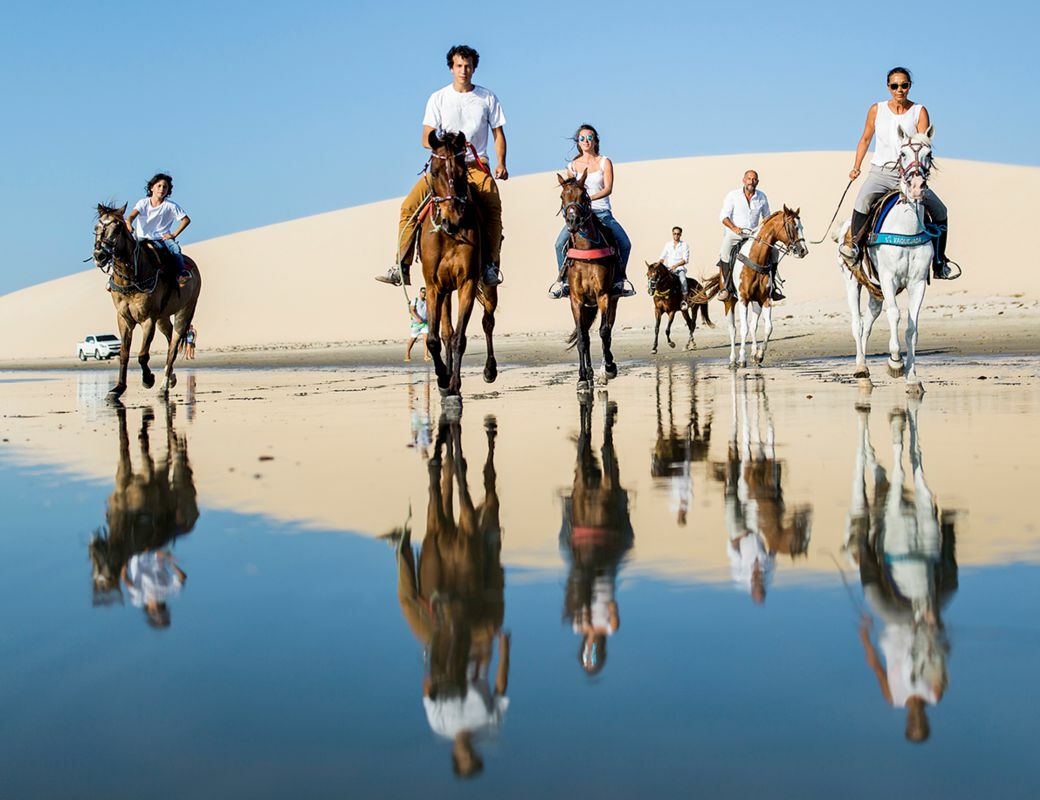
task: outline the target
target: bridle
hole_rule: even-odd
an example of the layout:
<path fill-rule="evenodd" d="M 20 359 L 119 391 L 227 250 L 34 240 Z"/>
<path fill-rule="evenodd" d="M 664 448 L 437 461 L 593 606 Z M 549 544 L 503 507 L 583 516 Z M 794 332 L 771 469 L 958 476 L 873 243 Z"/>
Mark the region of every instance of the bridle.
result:
<path fill-rule="evenodd" d="M 457 158 L 465 159 L 466 151 L 464 149 L 457 152 L 443 155 L 432 152 L 426 166 L 432 178 L 434 176 L 433 165 L 434 160 L 442 162 L 449 173 L 446 178 L 448 189 L 446 195 L 437 195 L 432 193 L 432 180 L 430 202 L 432 203 L 431 220 L 434 231 L 444 231 L 444 219 L 440 204 L 448 202 L 457 202 L 464 213 L 468 197 L 468 190 L 466 195 L 457 194 L 454 177 L 452 170 Z"/>
<path fill-rule="evenodd" d="M 109 276 L 109 288 L 121 294 L 136 293 L 149 293 L 153 291 L 160 277 L 160 270 L 156 268 L 150 281 L 138 283 L 140 243 L 135 237 L 132 258 L 129 264 L 133 270 L 132 277 L 126 269 L 127 264 L 118 257 L 113 240 L 112 233 L 125 224 L 122 218 L 105 223 L 99 220 L 95 228 L 95 240 L 93 260 L 98 269 Z M 119 284 L 114 281 L 117 277 L 126 283 Z"/>
<path fill-rule="evenodd" d="M 577 201 L 573 201 L 565 204 L 561 196 L 561 206 L 556 215 L 563 215 L 566 222 L 568 212 L 572 209 L 576 210 L 576 217 L 577 227 L 571 233 L 580 233 L 587 229 L 587 224 L 592 215 L 591 202 L 585 189 L 581 186 L 582 190 L 581 198 Z M 572 183 L 578 187 L 577 180 L 569 179 L 568 184 Z"/>
<path fill-rule="evenodd" d="M 648 294 L 654 297 L 666 297 L 669 293 L 670 289 L 657 290 L 662 276 L 662 271 L 666 271 L 670 274 L 672 274 L 670 270 L 660 262 L 654 264 L 655 270 L 653 276 L 647 279 Z M 681 285 L 680 287 L 680 295 L 681 293 Z"/>
<path fill-rule="evenodd" d="M 745 238 L 750 239 L 778 252 L 780 257 L 777 262 L 788 254 L 794 254 L 800 247 L 803 257 L 808 253 L 808 249 L 803 232 L 799 231 L 797 224 L 797 217 L 784 215 L 783 232 L 789 241 L 785 242 L 778 240 L 771 243 L 760 238 L 757 234 L 761 229 L 761 224 L 752 235 Z"/>

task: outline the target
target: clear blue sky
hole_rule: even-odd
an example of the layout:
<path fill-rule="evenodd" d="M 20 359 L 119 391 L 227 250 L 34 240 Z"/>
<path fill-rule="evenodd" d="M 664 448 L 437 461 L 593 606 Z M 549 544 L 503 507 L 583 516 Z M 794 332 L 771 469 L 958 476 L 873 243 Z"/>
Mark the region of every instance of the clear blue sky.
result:
<path fill-rule="evenodd" d="M 475 80 L 498 93 L 508 118 L 509 167 L 513 176 L 560 167 L 568 150 L 567 137 L 580 120 L 596 124 L 615 162 L 738 152 L 852 149 L 870 103 L 885 96 L 884 73 L 898 63 L 916 74 L 912 97 L 928 105 L 937 129 L 938 156 L 1038 165 L 1037 31 L 1040 14 L 1035 5 L 1017 2 L 818 3 L 786 0 L 725 5 L 681 2 L 533 2 L 473 5 L 429 2 L 212 2 L 142 3 L 97 1 L 7 3 L 0 35 L 0 243 L 5 264 L 0 274 L 0 294 L 77 271 L 92 249 L 93 210 L 100 200 L 137 201 L 147 178 L 159 170 L 174 174 L 176 198 L 194 219 L 184 243 L 406 193 L 423 161 L 418 142 L 423 106 L 430 92 L 450 82 L 443 55 L 453 43 L 468 43 L 482 54 Z M 358 265 L 365 276 L 385 265 Z"/>

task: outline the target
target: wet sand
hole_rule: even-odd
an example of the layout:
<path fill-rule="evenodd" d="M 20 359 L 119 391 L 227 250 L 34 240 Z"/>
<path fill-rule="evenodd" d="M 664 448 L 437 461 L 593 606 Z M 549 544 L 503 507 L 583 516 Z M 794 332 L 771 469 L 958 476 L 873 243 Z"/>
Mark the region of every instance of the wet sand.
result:
<path fill-rule="evenodd" d="M 928 350 L 919 367 L 928 392 L 920 404 L 908 402 L 901 379 L 888 378 L 881 360 L 870 361 L 876 386 L 868 393 L 848 376 L 848 359 L 786 360 L 784 367 L 732 373 L 704 348 L 691 365 L 687 354 L 657 363 L 622 361 L 621 376 L 593 400 L 593 450 L 603 447 L 606 402 L 617 404 L 613 436 L 621 484 L 629 493 L 636 542 L 628 574 L 652 574 L 678 580 L 730 581 L 724 472 L 746 439 L 755 454 L 773 440 L 781 482 L 781 518 L 808 508 L 811 518 L 807 553 L 778 557 L 777 581 L 839 581 L 837 563 L 851 568 L 846 541 L 862 423 L 866 425 L 879 463 L 893 469 L 891 420 L 912 411 L 928 484 L 939 510 L 959 517 L 958 560 L 964 565 L 1040 560 L 1040 532 L 1026 503 L 1040 477 L 1040 453 L 1021 444 L 1035 437 L 1040 400 L 1040 359 L 1015 357 L 956 358 Z M 201 505 L 267 516 L 286 525 L 379 536 L 404 523 L 410 508 L 417 541 L 422 536 L 428 492 L 427 465 L 437 433 L 439 402 L 431 371 L 419 361 L 409 368 L 184 370 L 168 407 L 134 377 L 124 398 L 132 440 L 147 410 L 160 422 L 168 412 L 176 434 L 185 438 Z M 462 427 L 473 492 L 480 497 L 479 471 L 487 452 L 483 421 L 493 414 L 499 431 L 496 459 L 504 534 L 503 562 L 540 572 L 560 570 L 561 497 L 573 486 L 579 413 L 572 366 L 505 367 L 496 385 L 483 385 L 476 369 L 466 369 Z M 111 484 L 117 463 L 116 413 L 103 399 L 113 375 L 107 370 L 0 372 L 3 407 L 0 459 L 22 465 L 51 467 Z M 670 471 L 690 474 L 687 523 L 679 523 L 677 505 L 685 489 L 671 477 L 654 477 L 655 454 L 677 448 L 698 453 Z M 777 351 L 800 340 L 781 333 Z"/>

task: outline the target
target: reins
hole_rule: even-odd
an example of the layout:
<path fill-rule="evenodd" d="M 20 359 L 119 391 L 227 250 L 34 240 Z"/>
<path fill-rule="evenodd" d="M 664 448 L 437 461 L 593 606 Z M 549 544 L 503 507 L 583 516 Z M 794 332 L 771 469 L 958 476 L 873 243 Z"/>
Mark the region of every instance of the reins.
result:
<path fill-rule="evenodd" d="M 856 179 L 850 179 L 842 195 L 823 236 L 818 240 L 810 241 L 809 244 L 817 245 L 823 243 L 831 229 L 832 226 L 839 212 L 848 192 L 855 180 Z"/>

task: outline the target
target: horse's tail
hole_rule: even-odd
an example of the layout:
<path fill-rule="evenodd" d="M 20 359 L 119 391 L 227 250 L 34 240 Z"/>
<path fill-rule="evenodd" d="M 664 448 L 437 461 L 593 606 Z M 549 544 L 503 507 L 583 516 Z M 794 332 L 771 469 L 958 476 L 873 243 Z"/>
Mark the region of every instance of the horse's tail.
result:
<path fill-rule="evenodd" d="M 720 290 L 720 276 L 716 274 L 706 280 L 701 289 L 691 296 L 688 302 L 691 304 L 701 304 L 706 303 L 712 299 Z"/>
<path fill-rule="evenodd" d="M 851 224 L 849 220 L 841 220 L 829 230 L 829 236 L 832 241 L 836 243 L 840 241 L 848 225 Z"/>

